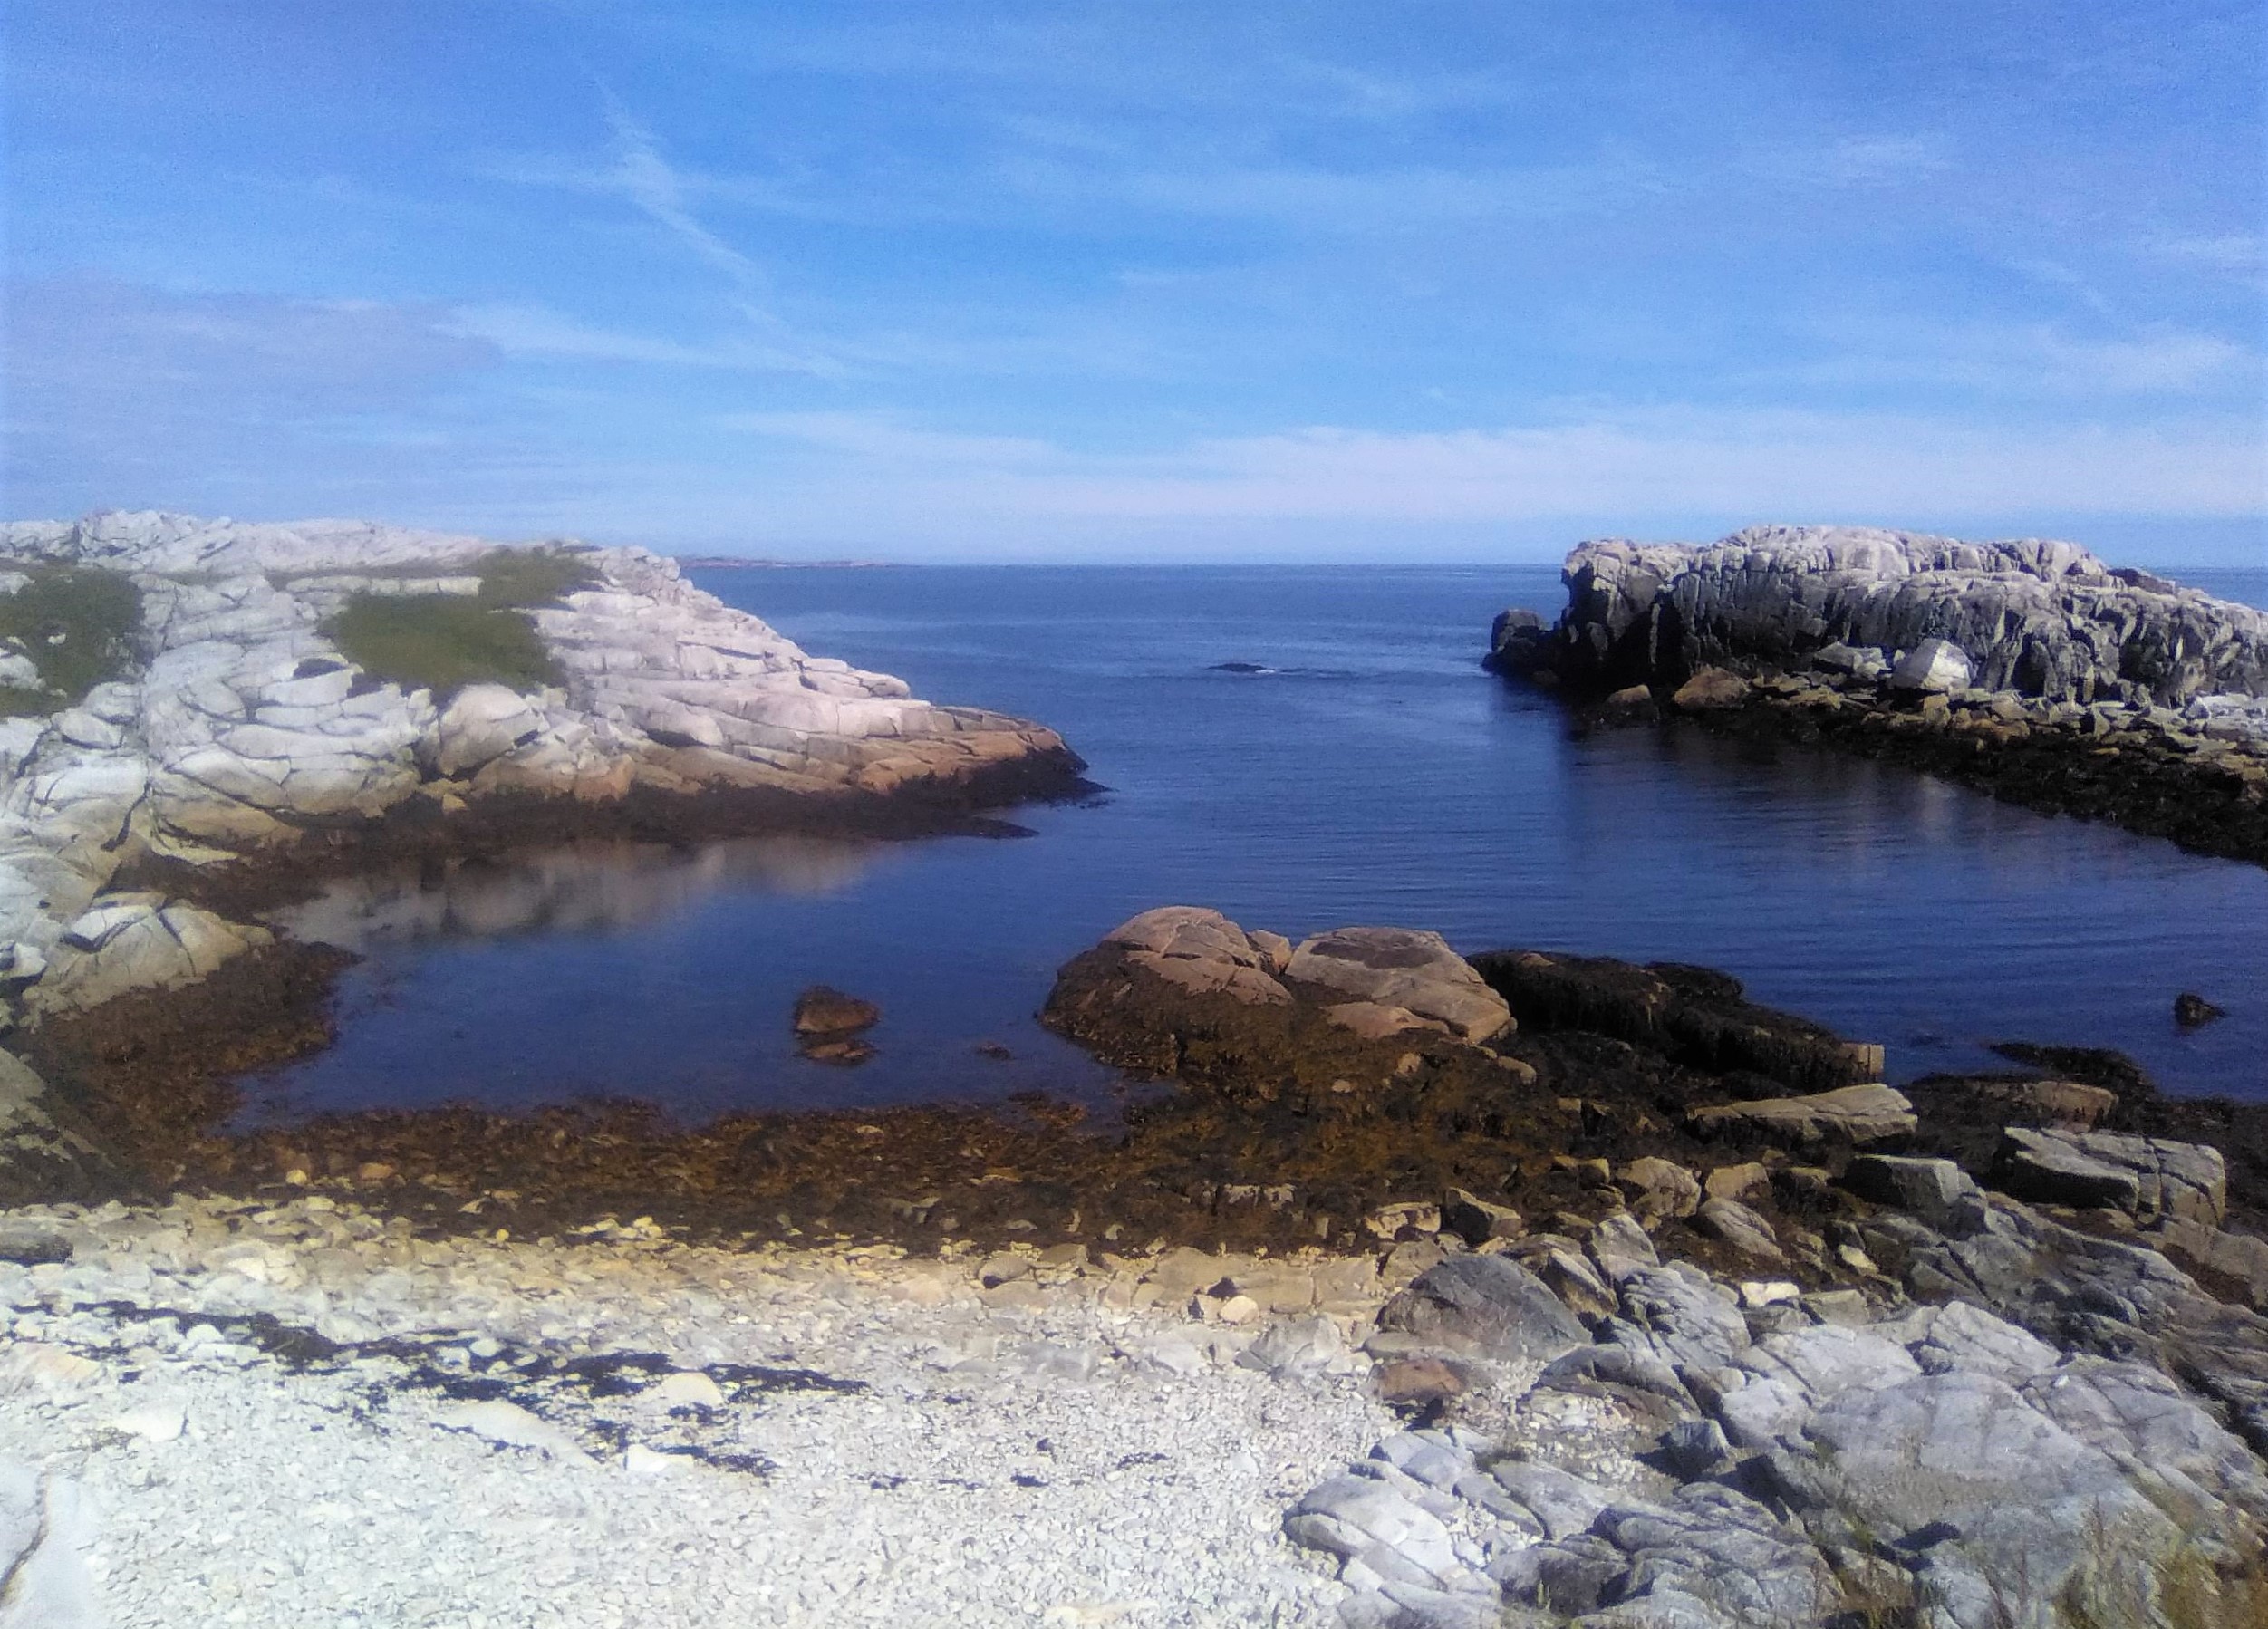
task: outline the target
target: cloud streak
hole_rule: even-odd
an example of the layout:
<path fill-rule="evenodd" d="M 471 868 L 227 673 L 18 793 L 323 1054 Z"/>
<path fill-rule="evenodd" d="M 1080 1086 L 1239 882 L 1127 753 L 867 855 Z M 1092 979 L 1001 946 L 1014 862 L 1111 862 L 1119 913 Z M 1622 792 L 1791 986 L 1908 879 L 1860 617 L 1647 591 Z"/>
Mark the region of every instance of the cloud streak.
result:
<path fill-rule="evenodd" d="M 613 160 L 604 177 L 606 188 L 661 227 L 703 264 L 722 274 L 732 287 L 731 305 L 766 341 L 767 352 L 780 366 L 825 377 L 839 376 L 844 370 L 840 359 L 799 336 L 772 310 L 769 275 L 761 263 L 730 245 L 700 220 L 690 202 L 691 187 L 664 156 L 658 138 L 612 93 L 603 90 L 604 115 L 613 140 Z"/>
<path fill-rule="evenodd" d="M 992 523 L 1290 521 L 1382 526 L 1563 521 L 1609 530 L 1648 517 L 1708 516 L 1899 520 L 1917 514 L 2022 525 L 2027 516 L 2169 514 L 2245 518 L 2268 513 L 2268 456 L 2248 425 L 2234 419 L 2150 427 L 2051 426 L 1992 429 L 1921 416 L 1661 408 L 1524 427 L 1413 433 L 1334 427 L 1202 440 L 1146 455 L 1085 455 L 1025 439 L 927 434 L 892 420 L 848 415 L 769 415 L 736 420 L 738 427 L 830 454 L 816 473 L 825 485 L 889 510 Z"/>

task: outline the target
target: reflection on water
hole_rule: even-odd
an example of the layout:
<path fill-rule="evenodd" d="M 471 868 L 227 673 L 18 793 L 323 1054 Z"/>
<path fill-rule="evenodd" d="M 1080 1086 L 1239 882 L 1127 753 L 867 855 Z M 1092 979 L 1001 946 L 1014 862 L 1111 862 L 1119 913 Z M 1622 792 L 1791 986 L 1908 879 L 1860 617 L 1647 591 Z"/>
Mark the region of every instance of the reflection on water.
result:
<path fill-rule="evenodd" d="M 537 933 L 583 933 L 659 922 L 726 890 L 817 897 L 846 889 L 883 857 L 883 849 L 870 840 L 784 835 L 725 841 L 690 847 L 616 841 L 583 843 L 494 858 L 461 858 L 437 863 L 408 863 L 329 883 L 319 897 L 277 914 L 275 921 L 301 939 L 362 952 L 381 944 L 403 945 L 436 940 L 498 938 Z"/>

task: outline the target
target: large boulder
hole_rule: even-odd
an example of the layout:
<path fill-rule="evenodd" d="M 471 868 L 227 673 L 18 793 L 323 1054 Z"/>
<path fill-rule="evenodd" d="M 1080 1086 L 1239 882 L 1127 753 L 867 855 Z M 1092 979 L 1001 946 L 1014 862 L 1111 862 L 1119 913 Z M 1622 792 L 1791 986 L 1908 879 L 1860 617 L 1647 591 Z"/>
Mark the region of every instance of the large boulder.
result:
<path fill-rule="evenodd" d="M 1218 911 L 1191 906 L 1165 906 L 1144 911 L 1105 934 L 1103 944 L 1124 947 L 1126 960 L 1192 994 L 1222 993 L 1247 1003 L 1288 1005 L 1293 998 L 1273 975 L 1279 966 L 1270 946 L 1256 940 Z"/>
<path fill-rule="evenodd" d="M 1399 929 L 1362 927 L 1340 929 L 1311 938 L 1299 944 L 1284 973 L 1288 979 L 1336 992 L 1375 1006 L 1403 1008 L 1469 1042 L 1484 1042 L 1512 1026 L 1509 1004 L 1436 932 Z"/>
<path fill-rule="evenodd" d="M 1693 1111 L 1688 1120 L 1698 1133 L 1741 1128 L 1805 1143 L 1832 1137 L 1859 1144 L 1913 1133 L 1918 1124 L 1911 1103 L 1903 1094 L 1885 1084 L 1868 1083 L 1798 1097 L 1764 1099 L 1704 1106 Z"/>
<path fill-rule="evenodd" d="M 2226 1211 L 2226 1169 L 2222 1153 L 2208 1145 L 2114 1133 L 2011 1127 L 2005 1131 L 1995 1171 L 2003 1189 L 2020 1198 L 2080 1207 L 2105 1207 L 2124 1211 L 2147 1226 L 2171 1219 L 2217 1229 Z"/>
<path fill-rule="evenodd" d="M 2257 1473 L 2244 1450 L 2162 1379 L 2083 1370 L 2035 1378 L 2022 1389 L 1987 1374 L 1957 1369 L 1884 1383 L 1851 1385 L 1826 1402 L 1801 1425 L 1800 1440 L 1766 1456 L 1774 1491 L 1823 1538 L 1865 1537 L 1910 1559 L 1925 1606 L 1960 1629 L 2070 1621 L 2159 1626 L 2174 1622 L 2169 1590 L 2186 1565 L 2210 1569 L 2230 1543 L 2257 1543 L 2254 1518 L 2244 1508 Z"/>
<path fill-rule="evenodd" d="M 1501 1255 L 1459 1256 L 1429 1269 L 1386 1304 L 1378 1316 L 1380 1329 L 1411 1335 L 1422 1343 L 1462 1354 L 1501 1362 L 1545 1364 L 1589 1341 L 1587 1332 L 1559 1297 L 1528 1269 Z"/>
<path fill-rule="evenodd" d="M 1891 687 L 1896 690 L 1941 694 L 1966 689 L 1973 674 L 1970 660 L 1961 647 L 1944 638 L 1925 639 L 1896 664 L 1890 677 Z"/>
<path fill-rule="evenodd" d="M 1960 1205 L 1975 1200 L 1976 1184 L 1951 1160 L 1869 1153 L 1854 1156 L 1844 1171 L 1844 1183 L 1854 1193 L 1871 1201 L 1900 1208 L 1935 1226 L 1943 1226 Z"/>
<path fill-rule="evenodd" d="M 544 718 L 528 699 L 502 684 L 476 684 L 464 687 L 440 713 L 436 728 L 436 763 L 441 776 L 462 776 L 533 740 L 544 728 Z"/>

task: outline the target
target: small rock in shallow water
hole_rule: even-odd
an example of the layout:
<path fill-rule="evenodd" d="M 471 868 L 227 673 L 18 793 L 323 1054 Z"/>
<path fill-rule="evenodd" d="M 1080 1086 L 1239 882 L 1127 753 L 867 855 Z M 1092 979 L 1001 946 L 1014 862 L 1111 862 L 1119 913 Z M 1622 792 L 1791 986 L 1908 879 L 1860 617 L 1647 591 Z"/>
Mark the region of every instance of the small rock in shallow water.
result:
<path fill-rule="evenodd" d="M 824 985 L 807 988 L 796 999 L 793 1014 L 793 1027 L 798 1037 L 847 1036 L 869 1028 L 880 1020 L 881 1011 L 876 1005 Z"/>
<path fill-rule="evenodd" d="M 2185 991 L 2176 996 L 2173 1007 L 2174 1015 L 2178 1025 L 2185 1028 L 2197 1027 L 2226 1016 L 2225 1009 L 2191 992 Z"/>

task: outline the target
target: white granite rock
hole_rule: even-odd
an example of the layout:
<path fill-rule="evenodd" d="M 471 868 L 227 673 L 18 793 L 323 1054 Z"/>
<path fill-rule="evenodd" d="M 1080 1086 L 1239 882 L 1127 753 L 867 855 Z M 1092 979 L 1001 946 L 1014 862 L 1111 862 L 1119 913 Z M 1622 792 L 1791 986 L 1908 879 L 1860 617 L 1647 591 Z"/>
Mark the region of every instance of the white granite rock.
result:
<path fill-rule="evenodd" d="M 636 549 L 543 544 L 580 567 L 591 585 L 527 614 L 565 682 L 528 693 L 478 683 L 443 699 L 382 682 L 348 661 L 323 627 L 354 595 L 478 596 L 480 563 L 499 545 L 477 538 L 340 521 L 263 525 L 150 513 L 101 513 L 79 521 L 0 524 L 0 558 L 101 567 L 129 574 L 141 596 L 146 665 L 129 680 L 103 684 L 51 718 L 0 720 L 0 940 L 44 959 L 31 1011 L 82 1007 L 125 988 L 192 977 L 258 940 L 194 915 L 137 916 L 119 945 L 58 947 L 121 868 L 145 855 L 203 864 L 299 841 L 311 826 L 381 818 L 431 787 L 444 814 L 493 794 L 619 799 L 639 785 L 671 793 L 758 786 L 792 793 L 891 792 L 920 783 L 956 783 L 994 765 L 1062 748 L 1053 732 L 1009 718 L 914 700 L 902 681 L 807 654 L 761 622 L 684 583 L 674 562 Z M 0 649 L 0 684 L 9 680 L 23 654 Z"/>
<path fill-rule="evenodd" d="M 1500 619 L 1493 659 L 1510 671 L 1552 668 L 1562 679 L 1602 690 L 1638 681 L 1666 681 L 1730 661 L 1798 667 L 1809 662 L 1871 676 L 1882 652 L 1906 652 L 1901 680 L 1925 689 L 1964 684 L 2079 702 L 2114 699 L 2179 707 L 2199 698 L 2227 698 L 2225 728 L 2242 737 L 2252 703 L 2268 696 L 2268 614 L 2138 571 L 2115 569 L 2075 544 L 2030 539 L 1982 543 L 1867 527 L 1760 525 L 1707 545 L 1644 545 L 1612 539 L 1583 543 L 1567 557 L 1568 609 L 1549 631 L 1536 619 Z"/>

